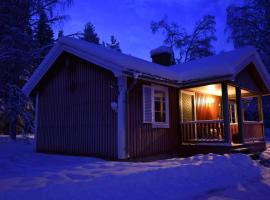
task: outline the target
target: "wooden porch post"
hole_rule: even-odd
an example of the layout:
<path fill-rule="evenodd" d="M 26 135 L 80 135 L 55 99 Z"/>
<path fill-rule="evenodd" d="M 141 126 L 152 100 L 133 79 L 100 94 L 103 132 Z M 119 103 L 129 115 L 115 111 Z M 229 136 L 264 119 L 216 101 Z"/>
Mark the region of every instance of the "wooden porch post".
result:
<path fill-rule="evenodd" d="M 260 96 L 257 96 L 258 104 L 258 117 L 260 122 L 264 121 L 263 120 L 263 115 L 262 100 L 262 96 L 258 95 Z"/>
<path fill-rule="evenodd" d="M 225 140 L 227 143 L 231 144 L 230 126 L 229 116 L 229 112 L 228 95 L 228 84 L 223 82 L 222 85 L 222 106 L 223 114 L 224 126 L 224 130 Z"/>
<path fill-rule="evenodd" d="M 236 96 L 237 112 L 237 116 L 238 130 L 238 134 L 239 142 L 242 143 L 244 142 L 243 127 L 243 116 L 242 109 L 241 92 L 241 88 L 238 86 L 236 86 Z"/>
<path fill-rule="evenodd" d="M 258 117 L 260 122 L 263 122 L 263 110 L 262 97 L 260 94 L 258 97 L 257 95 L 258 105 Z M 263 125 L 262 123 L 262 136 L 265 137 L 264 123 Z"/>
<path fill-rule="evenodd" d="M 39 109 L 38 111 L 39 107 L 39 93 L 37 90 L 35 98 L 35 109 L 34 124 L 34 144 L 35 148 L 37 148 L 36 143 L 37 145 L 37 139 L 38 125 L 38 121 Z"/>

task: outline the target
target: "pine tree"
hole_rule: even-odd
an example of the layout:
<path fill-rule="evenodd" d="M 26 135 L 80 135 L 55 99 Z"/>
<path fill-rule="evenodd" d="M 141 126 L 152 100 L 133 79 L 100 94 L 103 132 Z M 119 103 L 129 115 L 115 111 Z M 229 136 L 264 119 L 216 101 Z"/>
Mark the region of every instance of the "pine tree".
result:
<path fill-rule="evenodd" d="M 0 87 L 0 110 L 3 114 L 0 118 L 5 120 L 5 123 L 9 124 L 9 133 L 12 139 L 16 139 L 16 127 L 18 119 L 22 120 L 24 125 L 24 131 L 27 133 L 31 133 L 33 121 L 32 113 L 27 109 L 30 99 L 23 94 L 20 88 L 22 87 L 22 81 L 24 81 L 31 75 L 31 71 L 35 66 L 36 60 L 40 58 L 40 49 L 35 41 L 32 33 L 33 27 L 36 27 L 40 23 L 36 20 L 41 9 L 51 12 L 52 16 L 48 21 L 52 22 L 56 22 L 64 17 L 53 15 L 53 9 L 58 3 L 62 3 L 65 1 L 55 0 L 51 1 L 45 0 L 23 0 L 17 1 L 1 0 L 0 7 Z"/>
<path fill-rule="evenodd" d="M 64 36 L 64 34 L 63 30 L 60 30 L 58 33 L 58 39 Z"/>
<path fill-rule="evenodd" d="M 230 38 L 233 42 L 235 49 L 246 45 L 251 45 L 256 47 L 265 65 L 270 73 L 270 0 L 246 0 L 243 5 L 232 5 L 227 8 L 227 27 L 230 32 Z M 265 125 L 270 128 L 270 97 L 268 96 L 263 98 L 264 116 Z M 252 109 L 254 116 L 257 109 Z"/>
<path fill-rule="evenodd" d="M 29 58 L 31 55 L 31 51 L 33 48 L 31 27 L 29 21 L 30 17 L 28 11 L 31 5 L 26 1 L 17 1 L 12 3 L 7 0 L 3 0 L 3 1 L 0 7 L 0 56 L 1 73 L 0 74 L 0 86 L 6 83 L 17 84 L 20 76 L 23 72 L 25 67 L 30 63 Z"/>
<path fill-rule="evenodd" d="M 90 22 L 87 22 L 85 26 L 82 34 L 82 38 L 81 36 L 80 39 L 93 43 L 98 44 L 100 43 L 100 39 L 95 31 L 95 29 L 94 25 Z"/>
<path fill-rule="evenodd" d="M 230 33 L 230 38 L 233 42 L 234 46 L 237 48 L 247 45 L 251 45 L 256 47 L 260 54 L 265 64 L 268 68 L 269 73 L 270 71 L 270 0 L 246 0 L 244 5 L 239 6 L 235 5 L 232 5 L 227 8 L 227 26 Z"/>
<path fill-rule="evenodd" d="M 110 38 L 110 43 L 106 43 L 105 46 L 107 47 L 115 50 L 121 52 L 120 44 L 115 37 L 115 36 L 112 35 Z"/>
<path fill-rule="evenodd" d="M 44 10 L 41 10 L 39 16 L 39 18 L 37 26 L 35 35 L 35 39 L 39 48 L 44 48 L 53 44 L 54 40 L 53 32 L 52 28 L 51 28 L 49 23 L 48 18 Z"/>
<path fill-rule="evenodd" d="M 0 27 L 1 25 L 0 34 L 0 90 L 0 108 L 4 116 L 5 122 L 9 124 L 9 133 L 12 139 L 16 139 L 16 128 L 17 120 L 19 113 L 22 116 L 27 113 L 21 108 L 26 106 L 26 98 L 19 88 L 20 84 L 21 76 L 24 72 L 24 71 L 31 63 L 32 52 L 34 47 L 32 38 L 32 34 L 30 22 L 30 17 L 29 10 L 31 5 L 29 1 L 13 1 L 3 0 L 0 9 Z M 29 118 L 23 120 L 26 122 Z"/>

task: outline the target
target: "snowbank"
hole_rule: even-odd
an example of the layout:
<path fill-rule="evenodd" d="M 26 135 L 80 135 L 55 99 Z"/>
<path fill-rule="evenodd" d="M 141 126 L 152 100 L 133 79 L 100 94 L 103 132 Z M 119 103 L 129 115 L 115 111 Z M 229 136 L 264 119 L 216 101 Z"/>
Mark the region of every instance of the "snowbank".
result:
<path fill-rule="evenodd" d="M 266 151 L 262 152 L 260 156 L 260 160 L 261 164 L 263 164 L 265 166 L 270 167 L 270 128 L 266 128 L 265 131 L 266 147 L 267 147 Z"/>
<path fill-rule="evenodd" d="M 86 157 L 81 157 L 38 154 L 33 151 L 33 146 L 20 141 L 15 142 L 0 138 L 0 199 L 93 199 L 128 199 L 132 200 L 142 199 L 188 199 L 200 196 L 209 192 L 229 187 L 233 185 L 246 183 L 261 180 L 261 167 L 246 155 L 238 154 L 222 156 L 213 154 L 203 155 L 199 155 L 183 159 L 179 158 L 143 163 L 121 162 L 104 161 L 104 160 Z"/>

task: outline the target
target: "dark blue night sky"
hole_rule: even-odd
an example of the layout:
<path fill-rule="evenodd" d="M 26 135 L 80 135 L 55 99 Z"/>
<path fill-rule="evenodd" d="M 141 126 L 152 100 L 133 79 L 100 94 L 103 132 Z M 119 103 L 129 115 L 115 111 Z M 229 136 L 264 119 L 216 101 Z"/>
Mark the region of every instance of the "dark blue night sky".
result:
<path fill-rule="evenodd" d="M 215 49 L 217 53 L 223 50 L 228 50 L 232 49 L 232 45 L 227 40 L 227 34 L 225 33 L 226 13 L 226 7 L 232 3 L 238 2 L 240 1 L 228 0 L 135 0 L 87 0 L 74 0 L 73 4 L 70 8 L 66 9 L 64 13 L 69 15 L 69 19 L 62 25 L 65 34 L 68 34 L 83 30 L 85 22 L 90 21 L 95 25 L 97 33 L 98 33 L 102 41 L 108 41 L 111 34 L 115 35 L 120 42 L 121 47 L 124 53 L 130 54 L 145 59 L 149 59 L 149 54 L 150 50 L 162 44 L 162 38 L 161 34 L 153 35 L 150 28 L 150 22 L 153 20 L 158 20 L 167 15 L 170 21 L 174 21 L 183 27 L 190 31 L 193 27 L 196 21 L 202 18 L 204 15 L 209 14 L 216 16 L 217 28 L 217 33 L 218 39 L 215 43 Z M 57 26 L 55 29 L 58 31 L 61 27 Z"/>

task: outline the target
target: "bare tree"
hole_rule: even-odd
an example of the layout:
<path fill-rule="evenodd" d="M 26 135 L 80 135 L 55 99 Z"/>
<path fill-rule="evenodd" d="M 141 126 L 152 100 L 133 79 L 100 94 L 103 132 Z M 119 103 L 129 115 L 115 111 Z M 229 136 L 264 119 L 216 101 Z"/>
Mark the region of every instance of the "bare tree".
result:
<path fill-rule="evenodd" d="M 211 42 L 216 40 L 215 32 L 216 34 L 215 24 L 216 26 L 215 17 L 213 16 L 208 15 L 203 17 L 203 18 L 200 22 L 196 23 L 195 27 L 191 35 L 186 38 L 186 50 L 185 55 L 184 62 L 187 62 L 199 58 L 213 55 L 214 53 L 212 44 L 213 43 Z"/>
<path fill-rule="evenodd" d="M 188 34 L 184 28 L 180 28 L 175 22 L 169 23 L 166 17 L 159 21 L 151 23 L 151 29 L 154 34 L 160 30 L 165 37 L 163 43 L 170 47 L 176 52 L 178 56 L 176 59 L 178 63 L 191 61 L 192 60 L 206 56 L 209 56 L 214 54 L 212 43 L 216 39 L 215 32 L 216 34 L 215 24 L 216 26 L 215 17 L 208 15 L 203 17 L 203 19 L 196 24 L 192 33 Z"/>

